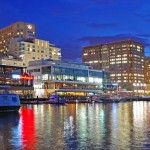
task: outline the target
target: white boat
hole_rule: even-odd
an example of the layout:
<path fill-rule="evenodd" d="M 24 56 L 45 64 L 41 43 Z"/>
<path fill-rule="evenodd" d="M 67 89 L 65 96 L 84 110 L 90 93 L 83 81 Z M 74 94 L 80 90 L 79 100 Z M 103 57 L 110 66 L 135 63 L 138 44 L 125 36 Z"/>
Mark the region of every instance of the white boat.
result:
<path fill-rule="evenodd" d="M 20 105 L 20 100 L 19 95 L 10 93 L 7 91 L 6 91 L 0 94 L 0 112 L 16 111 L 19 111 L 21 104 Z"/>
<path fill-rule="evenodd" d="M 62 99 L 57 95 L 51 95 L 49 99 L 50 100 L 45 101 L 45 103 L 56 104 L 65 104 L 66 102 L 66 100 Z"/>

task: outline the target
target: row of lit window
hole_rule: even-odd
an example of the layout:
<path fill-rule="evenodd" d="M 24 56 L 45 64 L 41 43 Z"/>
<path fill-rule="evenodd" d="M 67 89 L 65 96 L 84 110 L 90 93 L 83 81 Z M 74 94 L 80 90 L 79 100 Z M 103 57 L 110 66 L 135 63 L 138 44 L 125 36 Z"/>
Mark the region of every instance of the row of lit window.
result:
<path fill-rule="evenodd" d="M 36 52 L 34 51 L 40 52 L 40 50 L 35 50 L 34 47 L 35 49 L 34 45 L 32 50 L 32 48 L 28 48 L 28 51 Z M 43 50 L 45 49 L 41 50 L 41 53 L 44 53 L 45 52 L 45 53 L 49 51 L 45 51 L 47 49 Z M 18 48 L 21 50 L 25 50 L 27 48 L 23 47 Z M 56 51 L 56 54 L 57 52 L 54 48 L 53 51 L 55 52 Z M 51 52 L 52 49 L 48 50 Z M 16 48 L 16 50 L 17 50 L 17 49 Z"/>
<path fill-rule="evenodd" d="M 49 43 L 47 42 L 43 42 L 37 41 L 39 47 L 41 44 L 41 46 L 45 46 L 48 47 L 49 45 Z"/>
<path fill-rule="evenodd" d="M 143 78 L 137 78 L 129 77 L 131 78 L 123 77 L 125 78 L 118 77 L 114 79 L 118 80 L 130 80 L 134 81 L 132 80 L 136 81 L 138 80 L 141 81 L 145 79 Z M 114 78 L 112 76 L 112 81 Z"/>
<path fill-rule="evenodd" d="M 95 50 L 89 50 L 85 51 L 84 55 L 88 55 L 88 53 L 93 54 L 95 54 Z M 103 48 L 101 49 L 102 53 L 108 53 L 109 48 L 108 50 L 108 48 Z M 114 47 L 111 47 L 110 53 L 111 52 L 116 52 L 111 50 L 120 50 L 121 50 L 120 47 L 121 46 L 117 46 L 117 47 L 118 48 L 120 49 L 116 49 L 116 48 L 114 49 Z M 139 46 L 137 46 L 137 49 L 134 49 L 140 52 L 141 51 L 141 47 Z M 121 49 L 125 51 L 128 50 L 132 50 L 130 48 L 126 49 L 128 48 L 123 48 Z M 130 47 L 135 47 L 135 45 L 131 45 Z M 122 47 L 127 47 L 123 45 Z"/>
<path fill-rule="evenodd" d="M 94 61 L 90 61 L 87 63 L 98 63 L 98 60 Z"/>
<path fill-rule="evenodd" d="M 127 58 L 118 58 L 116 59 L 110 59 L 110 61 L 114 61 L 123 60 L 127 60 Z"/>
<path fill-rule="evenodd" d="M 110 62 L 110 64 L 116 64 L 127 63 L 127 61 L 119 61 L 115 62 Z"/>
<path fill-rule="evenodd" d="M 40 48 L 40 49 L 48 49 L 48 48 L 43 46 L 41 47 L 41 46 L 38 46 L 34 44 L 28 44 L 28 43 L 20 43 L 20 45 L 21 47 L 32 47 L 32 48 L 35 48 L 36 47 L 36 48 Z M 49 50 L 52 50 L 52 48 L 49 47 Z M 17 47 L 17 44 L 14 45 Z M 54 48 L 53 49 L 54 49 Z"/>
<path fill-rule="evenodd" d="M 133 81 L 131 80 L 119 80 L 111 79 L 113 80 L 117 82 L 117 83 L 128 82 L 132 83 Z M 135 83 L 138 83 L 140 86 L 139 82 L 140 83 L 144 86 L 146 86 L 142 83 L 141 82 L 140 80 L 134 80 Z"/>
<path fill-rule="evenodd" d="M 122 76 L 120 75 L 125 76 L 138 76 L 141 77 L 139 76 L 143 77 L 145 75 L 139 74 L 111 74 L 111 76 Z"/>
<path fill-rule="evenodd" d="M 124 47 L 129 47 L 127 46 L 131 47 L 135 47 L 139 49 L 143 47 L 137 45 L 137 46 L 134 44 L 129 45 L 127 44 L 128 45 L 124 44 L 122 45 L 111 46 L 111 49 L 114 49 L 116 46 L 117 48 Z"/>

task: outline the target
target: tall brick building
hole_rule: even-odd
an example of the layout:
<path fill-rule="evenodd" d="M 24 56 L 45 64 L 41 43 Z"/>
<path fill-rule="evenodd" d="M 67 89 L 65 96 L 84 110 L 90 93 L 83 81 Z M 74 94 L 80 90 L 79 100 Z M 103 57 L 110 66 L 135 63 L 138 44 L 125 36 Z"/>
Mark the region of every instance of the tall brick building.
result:
<path fill-rule="evenodd" d="M 145 66 L 144 64 L 145 72 L 145 76 L 146 88 L 145 93 L 146 95 L 150 95 L 150 57 L 145 57 L 145 62 L 144 60 L 145 64 L 144 62 Z"/>
<path fill-rule="evenodd" d="M 109 70 L 110 72 L 111 82 L 117 82 L 122 89 L 133 90 L 135 94 L 136 93 L 143 93 L 144 91 L 145 86 L 144 75 L 144 46 L 140 43 L 131 39 L 127 39 L 129 40 L 126 40 L 97 45 L 89 46 L 84 47 L 82 51 L 82 61 L 91 65 L 94 69 L 103 70 Z"/>

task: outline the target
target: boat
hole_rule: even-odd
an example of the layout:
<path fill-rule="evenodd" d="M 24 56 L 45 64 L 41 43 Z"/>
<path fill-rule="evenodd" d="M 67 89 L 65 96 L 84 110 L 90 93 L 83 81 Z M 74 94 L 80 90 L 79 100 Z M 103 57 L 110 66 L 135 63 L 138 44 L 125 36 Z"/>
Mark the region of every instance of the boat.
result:
<path fill-rule="evenodd" d="M 115 99 L 107 98 L 101 98 L 94 101 L 97 103 L 110 103 L 115 102 Z"/>
<path fill-rule="evenodd" d="M 113 96 L 100 96 L 102 97 L 98 97 L 95 101 L 97 103 L 108 103 L 119 102 L 118 99 L 120 98 Z"/>
<path fill-rule="evenodd" d="M 20 99 L 18 94 L 9 93 L 8 91 L 4 91 L 3 93 L 0 93 L 0 112 L 4 112 L 15 111 L 19 111 L 21 104 L 20 103 Z"/>
<path fill-rule="evenodd" d="M 48 101 L 47 99 L 44 103 L 49 104 L 66 104 L 66 100 L 65 99 L 61 99 L 58 95 L 51 95 Z"/>
<path fill-rule="evenodd" d="M 78 101 L 77 99 L 78 103 L 89 103 L 89 100 L 83 99 L 78 99 Z"/>
<path fill-rule="evenodd" d="M 103 103 L 104 101 L 100 99 L 98 99 L 93 102 L 97 103 Z"/>
<path fill-rule="evenodd" d="M 94 101 L 97 103 L 115 103 L 113 102 L 117 103 L 129 101 L 129 98 L 127 97 L 119 97 L 121 98 L 117 97 L 101 97 L 96 100 Z"/>
<path fill-rule="evenodd" d="M 118 101 L 116 102 L 120 103 L 121 102 L 125 102 L 130 101 L 130 98 L 128 97 L 123 97 L 116 100 Z"/>

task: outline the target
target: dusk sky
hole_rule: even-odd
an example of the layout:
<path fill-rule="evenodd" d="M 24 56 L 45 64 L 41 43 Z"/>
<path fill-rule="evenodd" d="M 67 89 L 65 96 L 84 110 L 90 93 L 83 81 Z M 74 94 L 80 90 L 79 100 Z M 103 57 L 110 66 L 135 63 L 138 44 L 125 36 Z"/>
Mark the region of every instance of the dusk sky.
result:
<path fill-rule="evenodd" d="M 37 31 L 37 38 L 49 41 L 54 44 L 62 50 L 62 59 L 71 59 L 80 61 L 82 56 L 82 48 L 89 45 L 98 44 L 121 40 L 130 38 L 140 42 L 145 46 L 145 55 L 148 56 L 150 55 L 149 48 L 150 50 L 150 0 L 42 0 L 44 1 L 36 0 L 28 0 L 24 1 L 20 0 L 1 0 L 0 11 L 0 21 L 1 19 L 0 28 L 2 28 L 16 22 L 21 21 L 35 24 Z"/>

